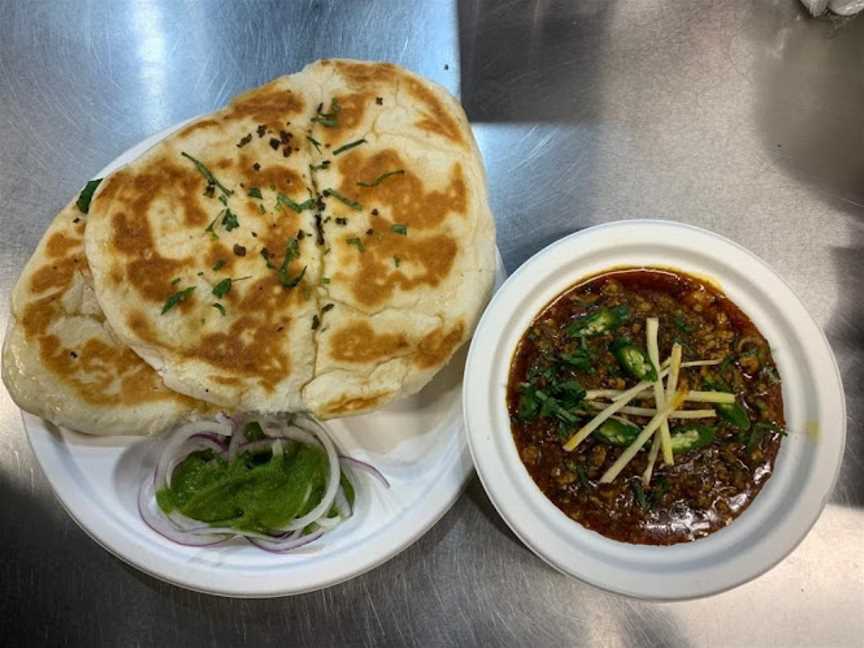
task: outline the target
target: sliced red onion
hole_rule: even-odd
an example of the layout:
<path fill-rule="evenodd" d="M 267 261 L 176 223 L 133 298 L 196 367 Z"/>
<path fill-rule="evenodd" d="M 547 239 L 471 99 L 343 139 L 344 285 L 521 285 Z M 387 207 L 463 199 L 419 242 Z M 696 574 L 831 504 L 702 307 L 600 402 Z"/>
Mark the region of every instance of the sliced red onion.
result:
<path fill-rule="evenodd" d="M 288 539 L 276 541 L 256 538 L 248 538 L 249 542 L 255 546 L 272 553 L 285 553 L 299 548 L 317 540 L 324 535 L 325 530 L 320 529 L 311 533 L 297 537 L 291 535 Z"/>
<path fill-rule="evenodd" d="M 245 435 L 245 427 L 248 421 L 246 417 L 240 417 L 235 418 L 233 432 L 229 442 L 228 451 L 228 461 L 231 462 L 236 458 L 240 447 L 246 440 Z"/>
<path fill-rule="evenodd" d="M 257 441 L 241 444 L 237 450 L 237 454 L 245 452 L 250 452 L 254 453 L 266 451 L 272 452 L 274 441 L 267 439 L 263 439 Z"/>
<path fill-rule="evenodd" d="M 353 513 L 352 507 L 345 494 L 344 489 L 340 486 L 335 499 L 334 504 L 341 517 L 344 519 L 350 518 Z"/>
<path fill-rule="evenodd" d="M 314 523 L 321 528 L 327 530 L 331 530 L 337 526 L 343 521 L 341 517 L 337 515 L 336 517 L 329 517 L 325 516 L 318 518 Z"/>
<path fill-rule="evenodd" d="M 340 456 L 340 461 L 343 466 L 348 466 L 355 469 L 368 473 L 382 483 L 386 488 L 390 489 L 390 483 L 382 473 L 376 468 L 370 464 L 347 456 Z"/>
<path fill-rule="evenodd" d="M 174 433 L 169 437 L 161 455 L 156 471 L 156 488 L 161 489 L 167 482 L 169 465 L 173 460 L 182 444 L 191 437 L 200 434 L 213 434 L 221 436 L 227 436 L 231 434 L 231 428 L 229 424 L 212 421 L 194 421 L 178 427 Z"/>
<path fill-rule="evenodd" d="M 197 438 L 209 439 L 220 447 L 222 452 L 227 452 L 228 445 L 230 441 L 230 438 L 210 433 L 198 433 L 189 438 L 192 439 L 199 439 Z"/>
<path fill-rule="evenodd" d="M 145 480 L 139 493 L 139 511 L 146 523 L 158 533 L 177 543 L 194 546 L 205 546 L 220 543 L 232 537 L 241 536 L 260 549 L 277 553 L 284 553 L 311 543 L 352 515 L 352 508 L 340 484 L 341 464 L 371 474 L 389 489 L 389 483 L 379 471 L 367 463 L 348 457 L 339 457 L 326 429 L 316 418 L 306 415 L 261 415 L 251 414 L 230 418 L 223 414 L 217 421 L 197 421 L 178 428 L 168 439 L 153 480 Z M 203 524 L 176 511 L 165 516 L 155 499 L 155 490 L 169 484 L 175 467 L 193 452 L 210 449 L 232 460 L 242 451 L 270 450 L 274 456 L 282 455 L 284 439 L 323 448 L 327 456 L 329 471 L 324 496 L 311 512 L 287 524 L 280 535 L 271 535 Z M 244 434 L 246 424 L 257 421 L 268 438 L 248 443 Z M 320 527 L 315 532 L 304 535 L 302 530 L 314 522 Z M 309 483 L 303 499 L 301 510 L 311 497 L 312 487 Z M 334 506 L 339 516 L 326 517 Z M 234 428 L 229 442 L 224 441 Z"/>
<path fill-rule="evenodd" d="M 311 417 L 303 417 L 310 422 L 311 429 L 303 427 L 298 423 L 299 415 L 291 423 L 300 428 L 315 435 L 324 447 L 328 458 L 329 472 L 326 490 L 319 504 L 307 514 L 293 521 L 284 527 L 285 530 L 302 529 L 327 513 L 333 504 L 340 482 L 340 469 L 338 457 L 335 447 L 330 439 L 328 434 L 321 424 Z"/>
<path fill-rule="evenodd" d="M 178 449 L 175 458 L 169 462 L 164 475 L 164 480 L 167 487 L 171 488 L 171 481 L 173 473 L 177 466 L 181 463 L 193 453 L 206 450 L 210 450 L 221 456 L 225 457 L 227 453 L 225 447 L 217 441 L 211 439 L 209 435 L 196 434 L 185 441 Z"/>
<path fill-rule="evenodd" d="M 164 516 L 155 499 L 155 474 L 153 479 L 145 479 L 139 491 L 138 502 L 138 508 L 140 516 L 151 529 L 167 539 L 182 545 L 191 546 L 211 546 L 224 542 L 230 538 L 230 534 L 214 534 L 192 533 L 180 530 Z"/>

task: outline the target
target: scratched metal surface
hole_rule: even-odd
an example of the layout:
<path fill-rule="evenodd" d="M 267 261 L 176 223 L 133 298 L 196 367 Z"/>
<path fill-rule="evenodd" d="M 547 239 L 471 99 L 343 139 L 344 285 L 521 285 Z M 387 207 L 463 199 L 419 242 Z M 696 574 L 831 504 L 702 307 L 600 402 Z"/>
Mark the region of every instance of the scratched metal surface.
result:
<path fill-rule="evenodd" d="M 547 243 L 586 225 L 627 217 L 663 217 L 705 226 L 739 241 L 770 261 L 798 293 L 831 339 L 843 372 L 849 407 L 849 443 L 840 482 L 824 515 L 800 547 L 780 565 L 754 582 L 711 599 L 677 604 L 646 604 L 610 595 L 553 572 L 519 543 L 497 516 L 475 478 L 453 510 L 421 541 L 388 564 L 349 583 L 293 599 L 236 602 L 182 591 L 136 572 L 105 552 L 76 527 L 54 499 L 27 446 L 18 412 L 4 391 L 0 403 L 0 636 L 10 645 L 236 645 L 241 644 L 445 646 L 862 645 L 864 480 L 864 123 L 864 18 L 839 23 L 807 19 L 794 0 L 724 2 L 700 1 L 501 2 L 259 3 L 22 2 L 0 2 L 0 326 L 5 327 L 9 290 L 50 218 L 93 172 L 145 135 L 221 105 L 233 94 L 324 55 L 393 59 L 460 92 L 485 155 L 501 250 L 510 271 Z"/>

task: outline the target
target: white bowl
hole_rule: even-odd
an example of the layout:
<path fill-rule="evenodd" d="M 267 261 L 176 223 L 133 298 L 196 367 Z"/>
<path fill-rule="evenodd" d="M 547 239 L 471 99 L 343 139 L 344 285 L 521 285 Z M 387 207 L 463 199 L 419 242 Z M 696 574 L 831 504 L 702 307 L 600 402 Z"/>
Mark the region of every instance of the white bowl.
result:
<path fill-rule="evenodd" d="M 535 255 L 507 280 L 488 307 L 472 340 L 463 385 L 463 405 L 470 448 L 479 477 L 497 510 L 517 536 L 542 559 L 563 572 L 610 591 L 646 599 L 671 600 L 705 596 L 742 584 L 774 566 L 802 540 L 821 512 L 837 478 L 845 444 L 845 403 L 839 372 L 826 338 L 791 290 L 763 261 L 734 242 L 704 230 L 671 221 L 622 221 L 590 228 L 562 239 Z M 519 339 L 537 314 L 553 298 L 579 280 L 605 270 L 624 266 L 665 266 L 713 280 L 751 319 L 769 342 L 782 378 L 784 405 L 789 434 L 782 442 L 772 476 L 752 503 L 731 525 L 697 541 L 669 546 L 634 545 L 611 540 L 572 521 L 544 496 L 522 464 L 512 437 L 506 402 L 506 388 L 511 360 Z"/>

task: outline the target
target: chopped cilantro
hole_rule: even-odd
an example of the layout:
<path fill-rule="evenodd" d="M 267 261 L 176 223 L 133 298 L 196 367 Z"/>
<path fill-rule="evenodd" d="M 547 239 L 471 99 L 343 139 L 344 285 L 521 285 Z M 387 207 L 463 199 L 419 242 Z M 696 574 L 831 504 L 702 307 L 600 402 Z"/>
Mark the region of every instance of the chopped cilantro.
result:
<path fill-rule="evenodd" d="M 334 156 L 367 142 L 365 139 L 362 139 L 351 142 L 339 147 L 332 152 Z"/>
<path fill-rule="evenodd" d="M 231 211 L 230 208 L 226 208 L 223 213 L 222 224 L 225 227 L 226 231 L 231 231 L 239 226 L 239 222 L 236 214 Z"/>
<path fill-rule="evenodd" d="M 259 187 L 250 187 L 247 192 L 247 196 L 259 199 L 263 199 L 263 195 Z"/>
<path fill-rule="evenodd" d="M 403 224 L 392 224 L 390 229 L 393 232 L 400 235 L 405 236 L 407 235 L 407 226 Z"/>
<path fill-rule="evenodd" d="M 387 172 L 376 177 L 372 182 L 368 182 L 358 181 L 356 184 L 360 186 L 367 187 L 373 187 L 378 185 L 384 180 L 389 177 L 397 175 L 402 175 L 406 172 L 401 169 L 395 171 Z"/>
<path fill-rule="evenodd" d="M 225 187 L 212 173 L 203 163 L 185 152 L 181 152 L 181 155 L 192 161 L 195 165 L 197 169 L 207 181 L 207 184 L 217 186 L 224 196 L 229 196 L 233 194 L 233 192 Z"/>
<path fill-rule="evenodd" d="M 218 220 L 218 216 L 212 220 L 205 230 L 205 232 L 209 234 L 211 240 L 218 240 L 218 234 L 216 233 L 214 228 L 216 223 Z"/>
<path fill-rule="evenodd" d="M 362 209 L 362 205 L 359 203 L 345 196 L 336 190 L 331 188 L 323 190 L 323 194 L 326 198 L 332 196 L 347 206 L 358 211 Z"/>
<path fill-rule="evenodd" d="M 195 286 L 191 286 L 174 293 L 168 297 L 162 309 L 161 314 L 165 314 L 179 304 L 187 299 L 195 289 Z"/>
<path fill-rule="evenodd" d="M 288 207 L 297 213 L 301 213 L 304 209 L 310 209 L 314 208 L 316 202 L 314 198 L 308 199 L 302 203 L 298 203 L 286 195 L 281 193 L 277 193 L 277 206 L 283 205 Z"/>
<path fill-rule="evenodd" d="M 87 182 L 85 186 L 80 193 L 76 203 L 78 208 L 82 213 L 87 214 L 89 211 L 89 207 L 93 196 L 100 183 L 102 182 L 102 178 L 98 178 Z"/>
<path fill-rule="evenodd" d="M 214 264 L 212 267 L 212 269 L 214 272 L 219 270 L 226 265 L 226 261 L 222 259 L 218 259 Z"/>
<path fill-rule="evenodd" d="M 307 134 L 306 138 L 309 142 L 313 144 L 319 154 L 321 153 L 321 143 L 314 138 L 308 135 Z"/>
<path fill-rule="evenodd" d="M 277 275 L 282 285 L 287 288 L 292 288 L 298 285 L 305 274 L 307 267 L 303 267 L 299 274 L 292 276 L 289 273 L 288 269 L 291 262 L 300 257 L 299 242 L 295 239 L 291 239 L 287 245 L 283 261 L 280 267 L 277 271 Z"/>
<path fill-rule="evenodd" d="M 226 311 L 223 305 L 219 303 L 215 303 L 211 306 L 215 308 L 224 316 L 226 315 Z"/>
<path fill-rule="evenodd" d="M 365 251 L 365 247 L 362 241 L 357 237 L 351 237 L 346 240 L 347 244 L 355 246 L 361 253 Z"/>
<path fill-rule="evenodd" d="M 294 288 L 299 284 L 306 272 L 308 266 L 304 266 L 300 272 L 293 277 L 287 273 L 287 270 L 280 269 L 277 273 L 281 284 L 286 288 Z"/>
<path fill-rule="evenodd" d="M 265 261 L 266 265 L 268 269 L 273 269 L 273 266 L 270 260 L 270 255 L 269 250 L 265 247 L 260 250 L 260 254 Z"/>
<path fill-rule="evenodd" d="M 638 480 L 634 480 L 636 481 L 631 481 L 631 488 L 633 491 L 635 499 L 641 509 L 646 510 L 648 507 L 648 501 L 641 484 Z"/>
<path fill-rule="evenodd" d="M 220 299 L 224 297 L 231 289 L 232 285 L 232 278 L 225 278 L 219 282 L 213 287 L 212 291 L 213 295 Z"/>

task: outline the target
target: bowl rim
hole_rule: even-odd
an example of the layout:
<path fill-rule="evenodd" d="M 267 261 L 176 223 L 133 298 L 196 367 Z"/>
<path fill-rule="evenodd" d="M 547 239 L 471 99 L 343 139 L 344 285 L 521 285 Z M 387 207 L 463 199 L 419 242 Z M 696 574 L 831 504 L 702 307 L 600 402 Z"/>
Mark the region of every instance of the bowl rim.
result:
<path fill-rule="evenodd" d="M 823 509 L 839 475 L 846 435 L 845 400 L 839 368 L 824 334 L 786 282 L 763 260 L 737 243 L 705 229 L 665 220 L 621 220 L 584 229 L 558 240 L 535 254 L 511 275 L 491 301 L 478 324 L 468 355 L 463 383 L 463 410 L 469 447 L 479 478 L 497 511 L 521 541 L 555 569 L 609 591 L 650 600 L 683 600 L 718 593 L 747 582 L 775 566 L 803 540 Z M 784 403 L 788 423 L 800 426 L 782 442 L 771 478 L 748 509 L 729 526 L 697 541 L 668 546 L 634 545 L 611 540 L 568 519 L 536 486 L 515 451 L 506 410 L 506 383 L 512 352 L 530 320 L 557 295 L 591 275 L 624 266 L 673 267 L 714 281 L 750 317 L 772 345 L 783 377 Z M 831 433 L 815 439 L 803 431 L 812 422 Z M 620 261 L 630 255 L 633 263 Z"/>

